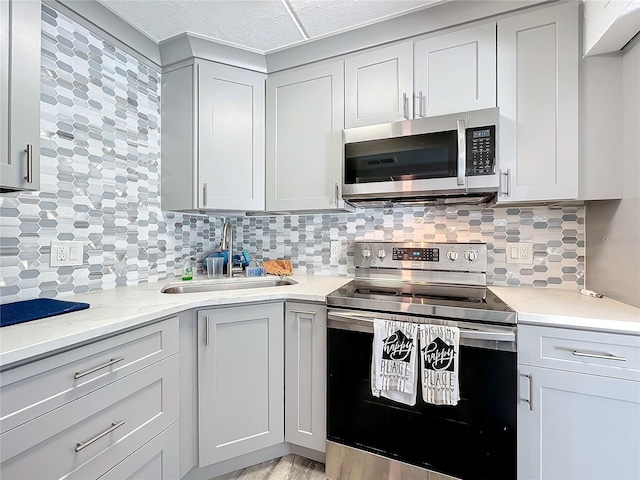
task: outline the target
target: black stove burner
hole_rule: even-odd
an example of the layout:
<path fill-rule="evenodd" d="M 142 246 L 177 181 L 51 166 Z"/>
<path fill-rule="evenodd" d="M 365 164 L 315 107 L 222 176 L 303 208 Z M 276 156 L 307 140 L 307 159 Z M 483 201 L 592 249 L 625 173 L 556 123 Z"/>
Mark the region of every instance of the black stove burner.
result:
<path fill-rule="evenodd" d="M 400 292 L 393 290 L 374 289 L 370 288 L 356 288 L 353 293 L 364 295 L 379 295 L 396 296 L 400 295 Z"/>
<path fill-rule="evenodd" d="M 439 295 L 431 294 L 415 293 L 411 295 L 414 298 L 422 298 L 431 300 L 435 300 L 452 301 L 470 303 L 482 303 L 485 301 L 481 298 L 464 297 L 452 296 Z"/>

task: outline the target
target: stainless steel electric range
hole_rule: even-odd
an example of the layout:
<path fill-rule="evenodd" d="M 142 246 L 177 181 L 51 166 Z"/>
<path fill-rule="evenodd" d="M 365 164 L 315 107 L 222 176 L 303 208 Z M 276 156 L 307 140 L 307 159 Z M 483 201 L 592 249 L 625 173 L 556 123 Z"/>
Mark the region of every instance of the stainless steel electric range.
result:
<path fill-rule="evenodd" d="M 355 279 L 327 296 L 328 313 L 327 350 L 327 448 L 326 471 L 328 480 L 433 480 L 441 478 L 478 479 L 516 479 L 516 408 L 517 402 L 516 313 L 486 287 L 487 246 L 480 243 L 408 243 L 358 242 L 355 246 Z M 459 373 L 460 400 L 456 406 L 432 405 L 418 400 L 414 407 L 372 395 L 370 386 L 373 338 L 373 322 L 375 318 L 452 326 L 460 328 Z"/>

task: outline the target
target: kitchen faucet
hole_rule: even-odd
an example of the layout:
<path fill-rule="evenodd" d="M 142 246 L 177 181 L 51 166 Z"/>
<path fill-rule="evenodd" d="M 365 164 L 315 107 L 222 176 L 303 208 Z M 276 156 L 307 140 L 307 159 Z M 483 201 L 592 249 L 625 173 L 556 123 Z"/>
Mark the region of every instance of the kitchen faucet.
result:
<path fill-rule="evenodd" d="M 222 231 L 221 250 L 226 250 L 228 255 L 227 262 L 227 277 L 232 279 L 233 269 L 233 233 L 232 224 L 227 220 L 222 227 Z"/>

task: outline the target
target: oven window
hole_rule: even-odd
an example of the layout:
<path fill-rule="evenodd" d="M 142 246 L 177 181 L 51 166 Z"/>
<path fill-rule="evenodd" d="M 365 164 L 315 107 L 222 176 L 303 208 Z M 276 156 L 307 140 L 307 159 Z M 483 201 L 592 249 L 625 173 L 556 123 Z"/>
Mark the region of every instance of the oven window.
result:
<path fill-rule="evenodd" d="M 345 184 L 353 184 L 392 181 L 401 181 L 453 177 L 457 176 L 457 134 L 454 130 L 437 133 L 345 144 Z"/>
<path fill-rule="evenodd" d="M 329 328 L 327 334 L 327 436 L 329 440 L 458 478 L 467 479 L 516 479 L 516 426 L 517 390 L 516 353 L 460 346 L 460 400 L 457 406 L 438 406 L 427 404 L 422 400 L 420 389 L 416 406 L 412 407 L 386 399 L 373 397 L 370 388 L 370 375 L 373 334 Z"/>

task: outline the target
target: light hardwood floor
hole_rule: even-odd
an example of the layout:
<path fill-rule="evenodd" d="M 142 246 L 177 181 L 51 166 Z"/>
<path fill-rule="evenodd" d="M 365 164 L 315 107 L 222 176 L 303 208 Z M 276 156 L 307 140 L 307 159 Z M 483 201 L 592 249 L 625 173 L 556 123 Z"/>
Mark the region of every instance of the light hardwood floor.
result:
<path fill-rule="evenodd" d="M 326 480 L 324 464 L 296 455 L 292 454 L 268 461 L 224 475 L 215 478 L 210 480 Z"/>

